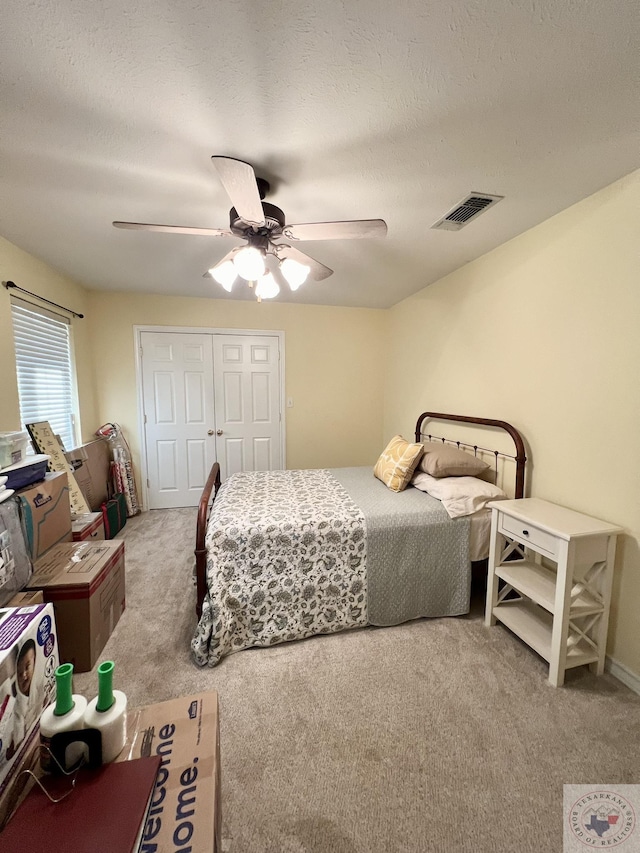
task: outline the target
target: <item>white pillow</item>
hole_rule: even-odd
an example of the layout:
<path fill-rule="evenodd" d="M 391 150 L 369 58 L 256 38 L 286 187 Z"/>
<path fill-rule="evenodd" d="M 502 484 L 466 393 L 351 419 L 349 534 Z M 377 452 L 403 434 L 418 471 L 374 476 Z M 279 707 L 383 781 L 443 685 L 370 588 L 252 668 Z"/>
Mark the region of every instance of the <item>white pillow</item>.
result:
<path fill-rule="evenodd" d="M 505 492 L 494 484 L 469 476 L 463 476 L 436 478 L 424 472 L 419 472 L 410 480 L 413 486 L 440 500 L 451 518 L 455 518 L 472 514 L 486 507 L 487 503 L 493 500 L 505 499 L 508 497 Z"/>

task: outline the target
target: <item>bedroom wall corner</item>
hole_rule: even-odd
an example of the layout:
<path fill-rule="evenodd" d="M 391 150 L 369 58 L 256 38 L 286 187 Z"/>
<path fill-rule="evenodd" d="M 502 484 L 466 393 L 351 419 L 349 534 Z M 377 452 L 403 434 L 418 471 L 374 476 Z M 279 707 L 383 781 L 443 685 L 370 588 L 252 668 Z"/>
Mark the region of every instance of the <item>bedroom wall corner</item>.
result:
<path fill-rule="evenodd" d="M 617 553 L 608 652 L 619 665 L 640 678 L 640 636 L 637 617 L 640 595 L 640 447 L 636 439 L 640 414 L 640 337 L 637 332 L 640 303 L 638 272 L 640 265 L 640 169 L 410 297 L 389 310 L 390 349 L 385 380 L 385 434 L 411 431 L 418 412 L 429 409 L 505 419 L 521 429 L 530 446 L 531 494 L 624 526 Z"/>

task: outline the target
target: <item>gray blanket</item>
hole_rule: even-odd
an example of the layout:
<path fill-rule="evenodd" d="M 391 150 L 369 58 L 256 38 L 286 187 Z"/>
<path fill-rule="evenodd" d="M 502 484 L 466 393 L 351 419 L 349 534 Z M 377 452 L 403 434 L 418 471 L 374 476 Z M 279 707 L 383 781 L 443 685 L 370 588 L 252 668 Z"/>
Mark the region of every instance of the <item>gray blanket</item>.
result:
<path fill-rule="evenodd" d="M 330 473 L 341 483 L 365 517 L 367 547 L 368 622 L 380 626 L 393 625 L 420 617 L 451 616 L 467 613 L 469 609 L 471 576 L 469 553 L 469 518 L 452 520 L 442 506 L 441 502 L 412 487 L 400 493 L 392 492 L 374 476 L 370 468 L 330 468 Z"/>

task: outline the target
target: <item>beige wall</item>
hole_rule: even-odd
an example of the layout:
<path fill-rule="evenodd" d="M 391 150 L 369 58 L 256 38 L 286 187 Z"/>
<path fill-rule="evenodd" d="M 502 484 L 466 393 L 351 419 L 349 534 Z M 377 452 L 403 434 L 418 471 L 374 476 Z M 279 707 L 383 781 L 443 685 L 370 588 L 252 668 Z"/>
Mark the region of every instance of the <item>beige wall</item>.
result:
<path fill-rule="evenodd" d="M 91 294 L 89 311 L 99 396 L 99 420 L 119 422 L 128 437 L 138 471 L 140 462 L 139 429 L 137 409 L 134 338 L 134 325 L 182 327 L 277 330 L 285 331 L 285 366 L 286 396 L 293 397 L 294 407 L 286 409 L 287 468 L 329 467 L 373 464 L 380 451 L 383 397 L 380 379 L 383 369 L 383 354 L 381 346 L 387 315 L 385 311 L 222 300 L 101 293 Z"/>
<path fill-rule="evenodd" d="M 411 433 L 417 413 L 426 409 L 500 418 L 515 424 L 528 440 L 532 466 L 531 493 L 624 526 L 617 557 L 609 651 L 613 658 L 640 676 L 640 556 L 638 544 L 640 533 L 640 366 L 640 170 L 452 274 L 390 309 L 389 337 L 392 342 L 386 379 L 384 434 Z"/>
<path fill-rule="evenodd" d="M 0 238 L 0 281 L 13 281 L 16 285 L 80 313 L 86 313 L 88 309 L 87 293 L 84 288 L 2 238 Z M 9 293 L 44 307 L 50 307 L 17 291 L 0 287 L 0 431 L 11 431 L 23 428 L 20 419 Z M 72 338 L 76 357 L 81 439 L 90 438 L 97 416 L 97 410 L 92 362 L 89 345 L 89 325 L 86 319 L 73 319 L 72 324 Z"/>
<path fill-rule="evenodd" d="M 287 467 L 316 467 L 372 464 L 380 453 L 383 397 L 381 383 L 386 312 L 378 310 L 339 308 L 167 297 L 88 291 L 0 237 L 0 280 L 8 280 L 85 315 L 85 319 L 73 319 L 72 326 L 77 368 L 82 441 L 90 440 L 98 426 L 107 421 L 120 422 L 130 442 L 138 471 L 140 466 L 134 343 L 134 325 L 284 330 L 286 395 L 294 398 L 294 408 L 286 409 Z M 9 293 L 4 287 L 0 289 L 0 432 L 21 429 L 10 308 Z"/>

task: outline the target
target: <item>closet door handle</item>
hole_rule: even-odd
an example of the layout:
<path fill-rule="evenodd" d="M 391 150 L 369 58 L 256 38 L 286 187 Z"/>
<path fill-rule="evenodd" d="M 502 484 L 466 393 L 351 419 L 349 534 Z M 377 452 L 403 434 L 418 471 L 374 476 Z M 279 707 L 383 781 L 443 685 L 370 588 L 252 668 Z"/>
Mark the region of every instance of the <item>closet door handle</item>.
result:
<path fill-rule="evenodd" d="M 216 429 L 216 434 L 219 436 L 223 434 L 223 430 L 222 429 L 218 429 L 217 431 Z"/>

